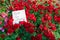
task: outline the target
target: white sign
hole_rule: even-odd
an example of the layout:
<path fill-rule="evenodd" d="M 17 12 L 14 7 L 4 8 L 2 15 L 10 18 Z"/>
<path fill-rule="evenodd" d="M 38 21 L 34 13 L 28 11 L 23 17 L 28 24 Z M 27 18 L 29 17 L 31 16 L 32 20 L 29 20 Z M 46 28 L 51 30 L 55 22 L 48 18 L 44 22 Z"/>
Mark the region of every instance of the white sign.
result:
<path fill-rule="evenodd" d="M 16 23 L 17 25 L 20 21 L 24 21 L 27 22 L 26 17 L 25 10 L 19 10 L 17 11 L 13 11 L 12 14 L 14 20 L 13 23 L 14 25 Z"/>

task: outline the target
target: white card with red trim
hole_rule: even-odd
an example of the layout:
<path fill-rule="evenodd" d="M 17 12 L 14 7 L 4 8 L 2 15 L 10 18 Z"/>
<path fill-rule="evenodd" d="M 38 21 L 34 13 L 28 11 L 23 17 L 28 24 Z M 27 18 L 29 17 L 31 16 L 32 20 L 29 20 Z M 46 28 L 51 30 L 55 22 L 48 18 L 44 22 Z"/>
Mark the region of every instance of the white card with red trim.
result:
<path fill-rule="evenodd" d="M 23 21 L 27 22 L 25 11 L 26 10 L 19 10 L 17 11 L 13 11 L 12 13 L 13 19 L 13 21 L 14 19 L 13 24 L 17 24 L 21 21 Z"/>

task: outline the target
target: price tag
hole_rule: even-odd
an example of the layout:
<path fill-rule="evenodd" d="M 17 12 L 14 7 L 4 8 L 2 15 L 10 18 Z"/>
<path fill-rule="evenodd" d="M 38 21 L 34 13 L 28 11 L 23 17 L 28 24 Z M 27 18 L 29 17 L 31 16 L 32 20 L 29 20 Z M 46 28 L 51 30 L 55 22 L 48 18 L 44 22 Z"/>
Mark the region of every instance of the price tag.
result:
<path fill-rule="evenodd" d="M 19 10 L 17 11 L 13 11 L 12 14 L 14 20 L 13 23 L 14 25 L 16 23 L 17 25 L 20 21 L 24 21 L 27 22 L 26 17 L 25 10 Z"/>

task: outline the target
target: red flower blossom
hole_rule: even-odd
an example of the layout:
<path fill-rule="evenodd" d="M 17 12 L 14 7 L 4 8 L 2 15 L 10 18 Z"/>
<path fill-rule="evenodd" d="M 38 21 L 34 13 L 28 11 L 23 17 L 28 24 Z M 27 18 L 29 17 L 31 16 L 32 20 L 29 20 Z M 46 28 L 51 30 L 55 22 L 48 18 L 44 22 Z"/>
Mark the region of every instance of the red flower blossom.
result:
<path fill-rule="evenodd" d="M 27 9 L 31 9 L 30 5 L 29 4 L 28 5 L 26 1 L 24 4 L 26 8 Z"/>
<path fill-rule="evenodd" d="M 46 20 L 51 20 L 53 18 L 48 14 L 46 13 L 44 17 L 45 17 Z"/>
<path fill-rule="evenodd" d="M 2 23 L 2 21 L 0 21 L 0 26 Z"/>
<path fill-rule="evenodd" d="M 42 0 L 39 1 L 42 2 Z"/>
<path fill-rule="evenodd" d="M 43 12 L 40 12 L 40 14 L 43 14 Z"/>
<path fill-rule="evenodd" d="M 21 40 L 21 38 L 19 37 L 17 37 L 16 40 Z"/>
<path fill-rule="evenodd" d="M 22 21 L 18 23 L 21 25 L 24 25 L 25 21 Z"/>
<path fill-rule="evenodd" d="M 54 9 L 54 7 L 51 3 L 48 7 L 48 10 L 51 14 Z"/>
<path fill-rule="evenodd" d="M 51 23 L 51 21 L 48 25 L 50 26 L 53 31 L 57 30 L 56 29 L 56 25 Z"/>
<path fill-rule="evenodd" d="M 43 25 L 41 23 L 39 27 L 41 30 L 43 29 Z"/>
<path fill-rule="evenodd" d="M 47 20 L 43 17 L 41 19 L 42 23 L 46 23 Z"/>
<path fill-rule="evenodd" d="M 32 21 L 36 22 L 36 18 L 34 14 L 30 14 L 30 16 L 29 16 L 31 20 L 34 20 Z"/>
<path fill-rule="evenodd" d="M 60 22 L 60 16 L 54 16 L 54 20 L 58 22 Z"/>
<path fill-rule="evenodd" d="M 49 15 L 47 12 L 44 17 L 46 19 L 46 21 Z"/>
<path fill-rule="evenodd" d="M 26 9 L 25 13 L 26 11 L 26 18 L 28 19 L 30 15 L 29 10 L 30 9 Z"/>
<path fill-rule="evenodd" d="M 33 28 L 29 28 L 28 31 L 30 33 L 34 33 L 34 29 Z"/>
<path fill-rule="evenodd" d="M 45 25 L 43 28 L 43 31 L 47 31 L 48 29 Z"/>
<path fill-rule="evenodd" d="M 4 28 L 9 28 L 9 25 L 7 24 L 2 27 Z"/>
<path fill-rule="evenodd" d="M 48 20 L 51 20 L 53 18 L 50 16 L 48 16 Z"/>
<path fill-rule="evenodd" d="M 54 10 L 55 14 L 58 14 L 58 8 L 55 8 Z"/>
<path fill-rule="evenodd" d="M 35 26 L 33 24 L 26 22 L 21 22 L 21 23 L 25 28 L 27 32 L 31 33 L 35 32 L 34 31 Z"/>
<path fill-rule="evenodd" d="M 41 34 L 37 34 L 36 39 L 37 40 L 42 40 L 42 35 Z"/>
<path fill-rule="evenodd" d="M 11 28 L 10 27 L 7 31 L 8 36 L 9 35 L 13 33 L 15 31 Z"/>
<path fill-rule="evenodd" d="M 44 35 L 51 40 L 55 40 L 54 34 L 49 30 L 45 32 L 44 31 Z"/>
<path fill-rule="evenodd" d="M 13 10 L 12 6 L 11 6 L 7 9 L 12 10 Z"/>
<path fill-rule="evenodd" d="M 6 36 L 3 34 L 1 34 L 1 38 L 4 38 Z"/>
<path fill-rule="evenodd" d="M 12 17 L 10 17 L 7 23 L 10 27 L 11 26 L 13 25 L 13 21 Z"/>
<path fill-rule="evenodd" d="M 35 40 L 37 39 L 33 36 L 32 35 L 31 40 Z"/>
<path fill-rule="evenodd" d="M 32 9 L 36 12 L 38 11 L 38 9 L 36 5 L 32 5 Z"/>
<path fill-rule="evenodd" d="M 19 1 L 17 0 L 12 2 L 13 7 L 13 9 L 11 5 L 9 8 L 11 10 L 12 8 L 13 11 L 18 10 L 20 10 L 24 8 L 24 4 L 21 0 L 21 2 L 17 2 Z"/>
<path fill-rule="evenodd" d="M 46 7 L 42 5 L 38 5 L 38 9 L 44 10 L 45 8 Z"/>
<path fill-rule="evenodd" d="M 19 28 L 21 26 L 18 24 L 14 24 L 13 30 L 14 29 L 15 30 Z"/>
<path fill-rule="evenodd" d="M 56 31 L 56 27 L 54 27 L 50 28 L 54 31 Z"/>

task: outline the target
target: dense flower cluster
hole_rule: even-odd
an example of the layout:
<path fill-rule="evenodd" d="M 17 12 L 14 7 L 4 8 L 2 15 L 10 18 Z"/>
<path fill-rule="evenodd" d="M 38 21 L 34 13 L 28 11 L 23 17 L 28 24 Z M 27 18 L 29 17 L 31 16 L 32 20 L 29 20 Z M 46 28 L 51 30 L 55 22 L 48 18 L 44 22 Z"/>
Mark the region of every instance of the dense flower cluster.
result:
<path fill-rule="evenodd" d="M 9 14 L 4 13 L 1 13 L 0 18 L 1 16 L 4 20 L 4 24 L 5 23 L 2 27 L 0 27 L 1 34 L 0 35 L 0 39 L 2 40 L 59 40 L 60 38 L 60 34 L 58 35 L 59 37 L 55 36 L 57 35 L 56 31 L 57 33 L 60 26 L 60 8 L 59 4 L 55 3 L 57 4 L 51 4 L 54 2 L 51 0 L 52 1 L 48 0 L 50 1 L 45 1 L 44 3 L 40 4 L 41 1 L 42 3 L 42 0 L 40 0 L 40 1 L 39 4 L 37 0 L 30 1 L 32 0 L 23 0 L 17 1 L 19 0 L 15 0 L 13 1 L 12 2 L 10 6 L 9 6 L 7 10 L 9 10 L 9 12 L 7 13 Z M 10 11 L 14 11 L 21 10 L 24 9 L 25 9 L 26 14 L 27 22 L 23 21 L 19 22 L 19 24 L 14 24 L 13 26 L 13 22 L 14 20 L 11 14 L 12 13 L 9 13 Z M 3 24 L 2 20 L 1 22 L 0 20 L 0 25 Z M 10 14 L 10 16 L 8 15 Z M 60 30 L 58 31 L 60 32 Z M 15 34 L 15 35 L 14 36 L 14 34 Z M 12 37 L 13 36 L 15 37 Z M 29 39 L 29 38 L 30 38 L 31 39 Z"/>

